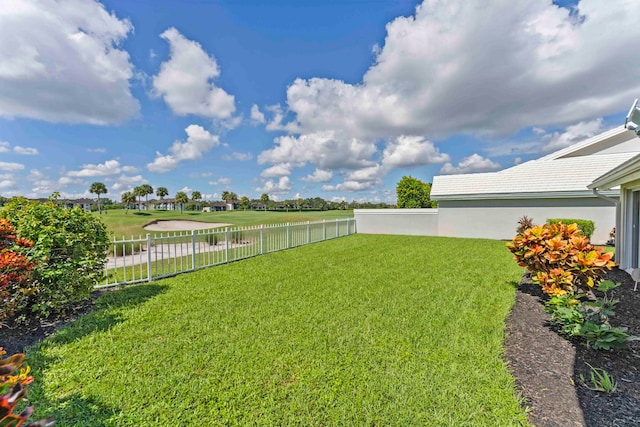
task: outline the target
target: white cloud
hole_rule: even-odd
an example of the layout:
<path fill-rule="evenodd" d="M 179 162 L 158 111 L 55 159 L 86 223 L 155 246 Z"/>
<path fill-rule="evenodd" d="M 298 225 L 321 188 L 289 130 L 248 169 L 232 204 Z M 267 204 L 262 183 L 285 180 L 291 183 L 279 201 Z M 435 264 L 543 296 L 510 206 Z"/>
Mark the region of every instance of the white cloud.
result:
<path fill-rule="evenodd" d="M 46 196 L 50 195 L 55 191 L 59 191 L 58 184 L 57 182 L 51 179 L 41 171 L 36 169 L 31 169 L 27 178 L 28 181 L 32 182 L 32 197 Z"/>
<path fill-rule="evenodd" d="M 86 150 L 88 151 L 87 152 L 101 153 L 105 153 L 108 151 L 104 148 L 90 148 Z"/>
<path fill-rule="evenodd" d="M 225 177 L 220 177 L 220 178 L 214 181 L 209 181 L 208 184 L 213 185 L 220 185 L 224 186 L 228 185 L 233 181 L 229 178 Z"/>
<path fill-rule="evenodd" d="M 367 142 L 354 138 L 346 140 L 337 136 L 331 130 L 309 134 L 304 134 L 296 137 L 287 135 L 275 139 L 275 147 L 269 150 L 263 151 L 258 157 L 258 163 L 263 164 L 267 162 L 275 164 L 290 162 L 300 166 L 308 162 L 312 163 L 323 169 L 337 169 L 341 168 L 354 169 L 370 166 L 375 163 L 369 159 L 377 151 L 374 142 Z"/>
<path fill-rule="evenodd" d="M 291 184 L 290 180 L 288 176 L 283 176 L 277 181 L 271 180 L 267 180 L 262 187 L 255 188 L 255 192 L 268 193 L 271 197 L 271 194 L 281 194 L 288 193 L 291 189 Z"/>
<path fill-rule="evenodd" d="M 635 21 L 640 12 L 640 2 L 581 0 L 573 11 L 550 2 L 514 2 L 506 0 L 453 2 L 442 0 L 428 0 L 417 7 L 414 16 L 399 17 L 388 24 L 385 42 L 374 50 L 375 60 L 359 82 L 352 84 L 339 80 L 324 78 L 297 79 L 287 88 L 286 112 L 280 105 L 267 107 L 267 130 L 284 131 L 287 135 L 274 138 L 274 146 L 258 155 L 258 163 L 312 164 L 317 168 L 335 173 L 341 169 L 362 169 L 379 164 L 387 170 L 451 161 L 447 154 L 438 150 L 429 140 L 464 133 L 496 138 L 530 127 L 536 135 L 542 135 L 544 127 L 555 127 L 583 121 L 581 138 L 586 135 L 585 125 L 594 117 L 621 112 L 640 91 L 640 55 L 624 54 L 640 37 L 640 28 Z M 495 163 L 476 154 L 457 165 L 448 165 L 445 170 L 465 171 L 497 168 Z M 541 150 L 544 144 L 539 141 L 486 149 L 511 155 Z M 325 186 L 332 190 L 356 190 L 373 184 L 348 179 L 340 186 Z M 546 149 L 567 144 L 578 135 L 555 136 Z"/>
<path fill-rule="evenodd" d="M 25 167 L 23 164 L 11 162 L 6 162 L 0 161 L 0 171 L 14 172 L 19 171 L 24 169 Z"/>
<path fill-rule="evenodd" d="M 156 93 L 162 97 L 173 112 L 179 115 L 193 114 L 214 119 L 231 119 L 235 109 L 235 98 L 213 83 L 213 79 L 219 77 L 220 70 L 215 58 L 207 54 L 199 43 L 186 39 L 176 28 L 170 28 L 160 35 L 168 42 L 170 47 L 170 59 L 162 63 L 160 71 L 153 79 L 153 86 Z"/>
<path fill-rule="evenodd" d="M 123 174 L 116 178 L 115 182 L 111 185 L 111 189 L 115 192 L 132 191 L 134 187 L 141 184 L 147 183 L 149 182 L 140 175 L 128 176 Z"/>
<path fill-rule="evenodd" d="M 561 133 L 559 132 L 544 135 L 543 138 L 548 141 L 542 149 L 547 152 L 559 150 L 593 136 L 601 132 L 603 128 L 603 122 L 602 118 L 589 121 L 585 121 L 566 127 L 565 131 Z"/>
<path fill-rule="evenodd" d="M 102 124 L 120 123 L 138 114 L 139 104 L 129 90 L 134 68 L 126 51 L 119 47 L 133 29 L 130 21 L 118 19 L 113 13 L 107 12 L 101 3 L 91 0 L 60 1 L 48 0 L 31 1 L 25 0 L 5 1 L 0 11 L 0 26 L 2 32 L 0 46 L 0 117 L 24 117 L 52 122 Z"/>
<path fill-rule="evenodd" d="M 64 187 L 66 186 L 73 185 L 80 185 L 84 183 L 84 181 L 80 178 L 74 178 L 67 176 L 63 176 L 58 179 L 58 184 L 59 184 Z"/>
<path fill-rule="evenodd" d="M 461 132 L 509 133 L 526 127 L 565 124 L 620 111 L 640 90 L 640 56 L 619 54 L 628 50 L 640 36 L 640 29 L 635 18 L 640 12 L 640 3 L 618 0 L 603 3 L 596 0 L 582 0 L 577 7 L 584 20 L 578 22 L 568 9 L 559 7 L 550 2 L 516 2 L 497 0 L 489 3 L 473 1 L 452 3 L 444 0 L 430 0 L 417 7 L 414 16 L 397 18 L 388 24 L 384 45 L 359 84 L 348 84 L 343 81 L 319 78 L 298 79 L 287 89 L 287 104 L 302 132 L 311 133 L 329 129 L 360 138 L 379 138 L 406 135 L 444 135 Z M 602 31 L 614 25 L 617 31 Z M 632 82 L 620 86 L 619 81 Z"/>
<path fill-rule="evenodd" d="M 157 157 L 153 162 L 147 164 L 147 168 L 152 172 L 167 172 L 176 168 L 181 161 L 202 159 L 203 154 L 220 144 L 219 137 L 210 133 L 202 127 L 197 125 L 189 125 L 185 130 L 188 136 L 186 142 L 175 141 L 169 149 L 171 154 L 163 155 L 157 151 Z"/>
<path fill-rule="evenodd" d="M 332 171 L 328 170 L 316 169 L 313 173 L 308 175 L 300 179 L 303 181 L 316 183 L 325 182 L 330 182 L 333 177 Z"/>
<path fill-rule="evenodd" d="M 475 153 L 470 156 L 464 158 L 454 167 L 451 163 L 447 163 L 441 168 L 440 173 L 443 174 L 464 174 L 478 172 L 486 172 L 496 170 L 500 168 L 499 164 L 494 162 Z"/>
<path fill-rule="evenodd" d="M 137 171 L 137 168 L 129 166 L 121 166 L 119 160 L 109 160 L 102 164 L 87 164 L 83 165 L 81 170 L 77 171 L 70 171 L 66 173 L 66 176 L 73 177 L 103 177 L 112 175 L 116 175 L 123 172 Z"/>
<path fill-rule="evenodd" d="M 38 155 L 39 153 L 37 149 L 36 148 L 24 147 L 20 146 L 16 146 L 13 148 L 13 152 L 20 155 Z"/>
<path fill-rule="evenodd" d="M 266 121 L 264 114 L 260 111 L 259 107 L 255 104 L 253 104 L 251 108 L 250 116 L 251 120 L 254 124 L 264 124 Z"/>
<path fill-rule="evenodd" d="M 289 176 L 291 173 L 292 164 L 288 163 L 280 163 L 282 164 L 277 164 L 266 169 L 261 172 L 260 176 L 264 178 L 271 177 L 276 177 Z"/>
<path fill-rule="evenodd" d="M 7 142 L 0 141 L 0 153 L 4 153 L 9 151 L 10 144 Z"/>
<path fill-rule="evenodd" d="M 222 159 L 226 161 L 236 160 L 243 161 L 247 161 L 253 159 L 253 154 L 249 152 L 244 153 L 238 152 L 234 152 L 230 155 L 226 155 L 222 156 Z"/>
<path fill-rule="evenodd" d="M 383 165 L 394 168 L 411 167 L 448 162 L 450 159 L 449 155 L 441 153 L 432 143 L 419 136 L 405 136 L 403 135 L 388 143 L 383 153 L 383 157 L 382 161 Z"/>
<path fill-rule="evenodd" d="M 15 188 L 16 186 L 16 181 L 9 179 L 4 179 L 0 180 L 0 189 L 6 190 Z"/>

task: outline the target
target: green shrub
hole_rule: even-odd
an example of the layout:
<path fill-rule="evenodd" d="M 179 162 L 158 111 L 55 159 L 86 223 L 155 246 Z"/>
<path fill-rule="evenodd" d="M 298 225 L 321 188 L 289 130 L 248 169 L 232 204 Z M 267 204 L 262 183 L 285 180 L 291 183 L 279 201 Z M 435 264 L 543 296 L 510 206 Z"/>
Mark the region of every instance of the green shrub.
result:
<path fill-rule="evenodd" d="M 546 224 L 555 224 L 562 223 L 567 225 L 575 223 L 584 236 L 590 239 L 595 229 L 595 225 L 593 221 L 589 220 L 576 219 L 564 218 L 550 218 L 546 220 Z"/>
<path fill-rule="evenodd" d="M 78 208 L 67 209 L 51 200 L 43 203 L 28 200 L 22 197 L 11 199 L 0 211 L 0 218 L 8 219 L 15 225 L 17 237 L 31 240 L 35 243 L 28 254 L 29 258 L 35 265 L 33 272 L 34 278 L 38 284 L 38 291 L 29 297 L 28 306 L 39 316 L 47 317 L 52 311 L 61 311 L 70 303 L 86 299 L 95 285 L 103 275 L 107 250 L 110 244 L 106 227 L 99 218 Z"/>
<path fill-rule="evenodd" d="M 585 339 L 587 345 L 596 350 L 610 350 L 616 348 L 623 348 L 627 346 L 628 341 L 639 339 L 627 333 L 627 328 L 610 326 L 609 319 L 615 314 L 614 307 L 619 302 L 608 295 L 609 291 L 620 285 L 608 280 L 601 282 L 596 289 L 603 294 L 593 300 L 586 299 L 584 295 L 558 295 L 551 298 L 545 305 L 545 309 L 551 316 L 551 322 L 559 327 L 560 333 L 568 337 L 581 337 Z"/>

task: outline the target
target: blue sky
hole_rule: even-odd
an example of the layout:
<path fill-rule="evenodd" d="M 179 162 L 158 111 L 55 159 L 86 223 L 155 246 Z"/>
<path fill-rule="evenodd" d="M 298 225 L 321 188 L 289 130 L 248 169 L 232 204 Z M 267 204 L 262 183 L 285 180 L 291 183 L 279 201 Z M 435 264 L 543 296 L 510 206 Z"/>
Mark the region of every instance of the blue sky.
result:
<path fill-rule="evenodd" d="M 205 0 L 168 1 L 10 0 L 0 5 L 0 196 L 48 197 L 55 190 L 68 197 L 87 196 L 91 182 L 104 181 L 113 200 L 141 183 L 167 187 L 170 193 L 198 190 L 209 199 L 217 199 L 225 189 L 255 199 L 265 192 L 275 199 L 319 196 L 329 200 L 365 200 L 395 203 L 395 184 L 405 174 L 429 181 L 437 174 L 496 171 L 532 159 L 619 125 L 634 98 L 640 95 L 640 57 L 633 49 L 640 36 L 634 17 L 640 16 L 640 2 L 583 0 L 579 2 L 523 1 L 475 1 L 343 0 L 313 1 Z"/>

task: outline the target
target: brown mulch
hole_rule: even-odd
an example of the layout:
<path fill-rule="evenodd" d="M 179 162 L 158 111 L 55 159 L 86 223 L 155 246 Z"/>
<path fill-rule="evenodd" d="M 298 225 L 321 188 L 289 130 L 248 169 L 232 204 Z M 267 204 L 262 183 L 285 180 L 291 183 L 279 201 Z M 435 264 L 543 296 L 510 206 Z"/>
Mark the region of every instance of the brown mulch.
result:
<path fill-rule="evenodd" d="M 506 358 L 529 412 L 529 421 L 535 426 L 640 426 L 640 341 L 631 342 L 628 349 L 607 351 L 590 349 L 579 341 L 569 341 L 558 334 L 549 323 L 549 316 L 543 311 L 543 304 L 546 298 L 538 286 L 532 284 L 525 275 L 519 286 L 515 304 L 507 320 L 505 351 Z M 615 269 L 607 273 L 606 278 L 622 284 L 612 292 L 614 297 L 620 301 L 615 308 L 615 315 L 611 320 L 612 326 L 626 326 L 630 334 L 640 336 L 640 290 L 633 292 L 634 283 L 630 276 L 622 270 Z M 617 381 L 618 389 L 613 393 L 604 393 L 590 390 L 590 369 L 587 364 L 607 371 Z"/>

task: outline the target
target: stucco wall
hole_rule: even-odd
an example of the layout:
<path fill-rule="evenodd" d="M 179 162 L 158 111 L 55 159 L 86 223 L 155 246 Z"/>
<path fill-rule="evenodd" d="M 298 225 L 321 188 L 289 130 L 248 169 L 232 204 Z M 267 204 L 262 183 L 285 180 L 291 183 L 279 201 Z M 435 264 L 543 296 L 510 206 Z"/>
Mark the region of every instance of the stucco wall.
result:
<path fill-rule="evenodd" d="M 478 237 L 496 239 L 511 239 L 515 234 L 518 220 L 525 215 L 531 217 L 536 224 L 544 224 L 548 218 L 570 218 L 592 220 L 595 224 L 595 231 L 590 240 L 596 244 L 604 244 L 609 238 L 609 233 L 615 225 L 616 219 L 616 210 L 613 204 L 605 200 L 593 197 L 593 198 L 559 199 L 480 200 L 476 201 L 441 201 L 439 205 L 438 234 L 442 236 L 467 237 Z"/>
<path fill-rule="evenodd" d="M 609 233 L 616 223 L 616 210 L 613 204 L 603 199 L 593 197 L 589 198 L 561 199 L 478 200 L 474 201 L 440 201 L 438 209 L 358 209 L 354 210 L 358 233 L 380 234 L 425 235 L 459 237 L 486 238 L 504 240 L 511 240 L 515 234 L 518 220 L 525 215 L 531 217 L 536 224 L 544 224 L 548 218 L 566 218 L 585 219 L 594 221 L 596 227 L 591 241 L 596 244 L 604 244 L 609 238 Z"/>
<path fill-rule="evenodd" d="M 354 214 L 358 233 L 377 234 L 422 235 L 430 235 L 435 236 L 438 232 L 438 209 L 355 209 Z"/>

